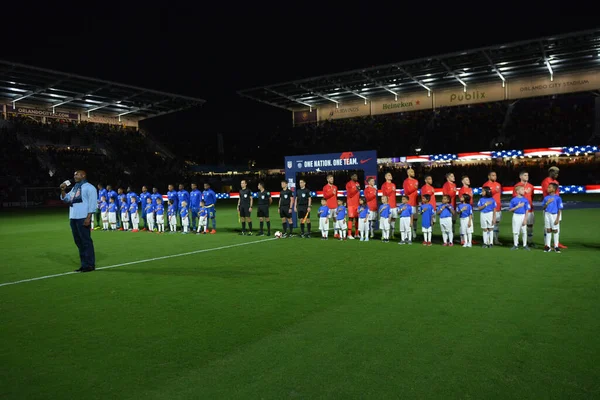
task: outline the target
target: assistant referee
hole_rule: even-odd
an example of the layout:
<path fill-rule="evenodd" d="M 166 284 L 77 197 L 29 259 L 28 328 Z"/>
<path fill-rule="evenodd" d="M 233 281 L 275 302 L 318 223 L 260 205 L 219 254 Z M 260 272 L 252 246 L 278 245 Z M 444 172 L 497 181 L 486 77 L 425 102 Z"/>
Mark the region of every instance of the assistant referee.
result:
<path fill-rule="evenodd" d="M 297 217 L 300 221 L 301 234 L 300 237 L 305 238 L 310 238 L 311 226 L 310 218 L 310 214 L 312 202 L 311 194 L 310 190 L 306 187 L 306 183 L 304 179 L 300 179 L 299 184 L 300 188 L 296 190 L 295 204 L 295 208 L 297 215 Z M 307 228 L 306 234 L 305 232 L 305 223 Z"/>

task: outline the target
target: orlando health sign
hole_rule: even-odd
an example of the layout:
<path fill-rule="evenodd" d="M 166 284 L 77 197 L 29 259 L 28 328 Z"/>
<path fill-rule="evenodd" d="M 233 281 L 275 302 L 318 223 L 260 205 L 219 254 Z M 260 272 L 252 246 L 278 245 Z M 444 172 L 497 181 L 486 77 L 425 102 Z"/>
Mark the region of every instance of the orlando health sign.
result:
<path fill-rule="evenodd" d="M 285 163 L 286 179 L 291 190 L 295 191 L 297 175 L 301 173 L 322 172 L 348 170 L 364 170 L 365 181 L 360 185 L 364 188 L 369 178 L 374 178 L 377 185 L 377 155 L 376 151 L 359 151 L 355 152 L 350 152 L 319 154 L 296 156 L 285 156 Z M 338 191 L 339 195 L 345 195 L 345 182 L 341 183 L 337 181 Z M 293 216 L 294 226 L 296 226 L 296 214 L 294 211 Z M 325 180 L 322 185 L 325 185 Z"/>

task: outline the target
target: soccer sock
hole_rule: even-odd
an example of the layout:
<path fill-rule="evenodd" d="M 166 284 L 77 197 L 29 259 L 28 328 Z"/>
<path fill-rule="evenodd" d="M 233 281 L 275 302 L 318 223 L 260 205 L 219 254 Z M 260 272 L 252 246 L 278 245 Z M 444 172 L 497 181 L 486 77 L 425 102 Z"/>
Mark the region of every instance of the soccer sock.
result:
<path fill-rule="evenodd" d="M 133 229 L 135 230 L 139 230 L 139 223 L 134 222 L 133 225 Z"/>
<path fill-rule="evenodd" d="M 270 221 L 267 221 L 267 229 L 269 234 L 270 234 L 271 226 L 271 225 Z"/>
<path fill-rule="evenodd" d="M 212 220 L 212 224 L 213 230 L 216 230 L 216 218 L 213 218 Z"/>
<path fill-rule="evenodd" d="M 403 243 L 406 239 L 406 233 L 405 231 L 401 231 L 401 240 Z"/>
<path fill-rule="evenodd" d="M 128 230 L 129 230 L 129 222 L 127 222 L 123 223 L 125 224 L 125 229 Z"/>
<path fill-rule="evenodd" d="M 553 233 L 554 239 L 554 247 L 558 247 L 559 241 L 559 233 L 558 231 L 555 233 Z"/>
<path fill-rule="evenodd" d="M 243 221 L 241 223 L 242 228 L 242 232 L 245 232 L 246 230 L 246 223 L 247 222 Z"/>
<path fill-rule="evenodd" d="M 484 233 L 484 243 L 488 245 L 492 244 L 492 232 L 486 230 Z"/>
<path fill-rule="evenodd" d="M 341 233 L 341 238 L 344 239 L 348 236 L 347 235 L 346 230 L 343 230 L 342 228 Z"/>
<path fill-rule="evenodd" d="M 160 231 L 163 232 L 165 231 L 165 226 L 166 225 L 162 224 L 160 226 Z"/>
<path fill-rule="evenodd" d="M 305 224 L 303 223 L 300 224 L 301 232 L 303 235 L 305 231 Z"/>
<path fill-rule="evenodd" d="M 289 234 L 292 235 L 293 233 L 293 223 L 288 222 L 288 224 Z"/>
<path fill-rule="evenodd" d="M 353 223 L 352 219 L 349 219 L 348 224 L 348 234 L 346 235 L 351 236 L 352 236 L 352 231 Z"/>
<path fill-rule="evenodd" d="M 188 226 L 186 225 L 184 225 L 183 228 L 184 233 L 187 233 L 188 231 Z"/>
<path fill-rule="evenodd" d="M 390 235 L 393 239 L 394 235 L 395 227 L 395 221 L 392 226 L 391 224 L 390 231 L 389 229 L 390 233 Z M 389 239 L 389 236 L 388 237 Z"/>
<path fill-rule="evenodd" d="M 282 233 L 285 234 L 287 230 L 287 221 L 283 222 L 282 223 Z"/>
<path fill-rule="evenodd" d="M 261 234 L 264 230 L 264 221 L 260 221 L 259 223 L 260 229 Z"/>
<path fill-rule="evenodd" d="M 527 236 L 530 238 L 534 237 L 533 236 L 533 227 L 532 225 L 528 225 L 527 228 Z"/>
<path fill-rule="evenodd" d="M 116 228 L 116 223 L 112 223 L 114 224 L 111 224 L 111 227 L 114 231 Z"/>
<path fill-rule="evenodd" d="M 523 247 L 527 247 L 528 241 L 528 234 L 526 230 L 527 229 L 522 229 L 523 245 Z"/>
<path fill-rule="evenodd" d="M 467 243 L 468 245 L 472 245 L 472 235 L 471 233 L 467 233 Z"/>
<path fill-rule="evenodd" d="M 250 232 L 252 232 L 252 222 L 248 222 L 248 227 Z"/>
<path fill-rule="evenodd" d="M 409 235 L 409 241 L 412 241 L 412 238 L 415 238 L 416 240 L 417 235 L 416 228 L 413 228 L 410 234 Z"/>
<path fill-rule="evenodd" d="M 544 239 L 545 239 L 545 245 L 546 247 L 550 247 L 551 243 L 551 238 L 552 238 L 550 233 L 546 232 Z"/>
<path fill-rule="evenodd" d="M 514 246 L 517 247 L 518 247 L 519 237 L 520 232 L 517 232 L 513 234 L 514 240 Z"/>
<path fill-rule="evenodd" d="M 448 233 L 449 243 L 452 243 L 453 241 L 453 235 L 454 235 L 452 230 L 451 229 Z"/>
<path fill-rule="evenodd" d="M 309 221 L 307 224 L 307 233 L 310 234 L 311 230 L 311 224 Z"/>
<path fill-rule="evenodd" d="M 499 226 L 497 225 L 495 226 L 494 227 L 493 234 L 493 238 L 494 242 L 498 242 L 499 228 Z"/>
<path fill-rule="evenodd" d="M 448 233 L 446 231 L 442 231 L 443 241 L 445 243 L 449 242 L 448 241 Z"/>
<path fill-rule="evenodd" d="M 407 238 L 410 243 L 412 240 L 412 230 L 408 230 L 407 234 Z"/>

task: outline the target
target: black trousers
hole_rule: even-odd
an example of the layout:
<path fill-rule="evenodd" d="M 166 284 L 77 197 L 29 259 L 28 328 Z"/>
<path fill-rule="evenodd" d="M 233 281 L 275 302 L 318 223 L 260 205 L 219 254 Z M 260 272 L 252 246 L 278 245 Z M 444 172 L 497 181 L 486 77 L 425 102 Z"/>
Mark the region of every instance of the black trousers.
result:
<path fill-rule="evenodd" d="M 95 254 L 93 242 L 91 236 L 91 231 L 90 226 L 84 226 L 85 217 L 84 219 L 70 219 L 70 225 L 75 243 L 78 247 L 82 269 L 83 268 L 95 267 Z"/>

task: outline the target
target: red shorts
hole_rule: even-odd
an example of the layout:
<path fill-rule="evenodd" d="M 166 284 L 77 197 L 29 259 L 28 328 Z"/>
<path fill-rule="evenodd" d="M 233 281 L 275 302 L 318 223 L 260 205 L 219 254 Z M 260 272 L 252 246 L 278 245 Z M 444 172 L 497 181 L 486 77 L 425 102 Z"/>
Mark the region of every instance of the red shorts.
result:
<path fill-rule="evenodd" d="M 358 211 L 358 207 L 354 207 L 350 206 L 348 208 L 348 218 L 358 218 L 359 216 Z"/>

